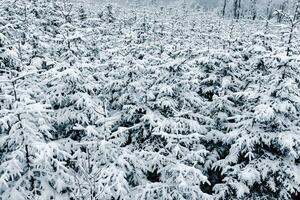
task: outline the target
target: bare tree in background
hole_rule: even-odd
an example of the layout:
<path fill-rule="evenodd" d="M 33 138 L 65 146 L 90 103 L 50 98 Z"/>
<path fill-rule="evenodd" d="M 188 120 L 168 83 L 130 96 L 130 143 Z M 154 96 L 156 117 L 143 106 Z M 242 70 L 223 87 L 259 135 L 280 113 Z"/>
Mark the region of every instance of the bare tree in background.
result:
<path fill-rule="evenodd" d="M 252 20 L 255 20 L 257 16 L 257 0 L 251 0 L 251 16 Z"/>
<path fill-rule="evenodd" d="M 288 6 L 289 0 L 284 0 L 280 6 L 279 5 L 279 10 L 283 11 L 281 12 L 286 12 Z M 281 23 L 284 17 L 282 14 L 278 13 L 277 14 L 277 20 L 280 24 Z"/>
<path fill-rule="evenodd" d="M 273 0 L 269 0 L 267 6 L 266 15 L 267 13 L 267 18 L 269 21 L 272 17 L 273 13 L 273 8 L 272 4 Z"/>
<path fill-rule="evenodd" d="M 226 13 L 227 1 L 228 0 L 224 0 L 222 12 L 222 16 L 224 17 Z"/>
<path fill-rule="evenodd" d="M 234 18 L 238 20 L 240 18 L 241 4 L 241 0 L 234 0 L 233 9 L 234 14 Z"/>
<path fill-rule="evenodd" d="M 291 15 L 287 13 L 282 10 L 277 10 L 277 14 L 288 21 L 290 26 L 289 29 L 289 36 L 287 44 L 288 47 L 287 48 L 286 55 L 289 56 L 291 55 L 291 50 L 292 40 L 294 36 L 294 32 L 297 25 L 300 21 L 300 0 L 297 0 L 296 6 L 295 10 L 294 15 Z"/>

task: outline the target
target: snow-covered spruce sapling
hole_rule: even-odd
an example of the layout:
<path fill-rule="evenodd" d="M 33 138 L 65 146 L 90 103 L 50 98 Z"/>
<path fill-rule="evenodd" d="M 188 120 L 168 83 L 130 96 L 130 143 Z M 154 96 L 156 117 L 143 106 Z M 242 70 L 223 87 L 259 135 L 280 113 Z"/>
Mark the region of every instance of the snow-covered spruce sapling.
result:
<path fill-rule="evenodd" d="M 48 106 L 33 99 L 34 92 L 24 86 L 30 77 L 36 75 L 36 71 L 27 71 L 18 58 L 16 52 L 13 54 L 9 48 L 3 50 L 0 54 L 1 71 L 0 76 L 0 99 L 1 103 L 0 118 L 0 141 L 1 145 L 0 170 L 0 195 L 5 199 L 48 199 L 61 194 L 67 189 L 67 182 L 69 180 L 63 160 L 66 155 L 60 151 L 58 146 L 51 142 L 52 136 L 50 132 L 51 129 Z"/>

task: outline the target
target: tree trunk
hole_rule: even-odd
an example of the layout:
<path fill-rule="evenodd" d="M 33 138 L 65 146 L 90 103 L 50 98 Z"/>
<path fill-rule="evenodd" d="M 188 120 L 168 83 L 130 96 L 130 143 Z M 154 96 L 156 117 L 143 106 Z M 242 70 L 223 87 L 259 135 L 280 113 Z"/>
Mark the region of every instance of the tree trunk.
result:
<path fill-rule="evenodd" d="M 227 0 L 224 0 L 224 2 L 222 12 L 222 16 L 225 17 L 227 4 Z"/>
<path fill-rule="evenodd" d="M 234 18 L 237 19 L 238 15 L 238 0 L 234 0 L 233 10 L 234 14 Z"/>
<path fill-rule="evenodd" d="M 240 18 L 241 14 L 241 0 L 238 0 L 238 20 Z"/>
<path fill-rule="evenodd" d="M 28 170 L 29 172 L 31 167 L 30 166 L 30 161 L 29 156 L 30 158 L 28 147 L 28 145 L 25 145 L 26 159 L 26 161 Z M 31 174 L 30 178 L 29 182 L 30 180 L 30 186 L 29 190 L 32 191 L 34 190 L 34 178 Z"/>
<path fill-rule="evenodd" d="M 295 12 L 293 18 L 292 22 L 291 20 L 291 25 L 289 37 L 288 42 L 287 52 L 287 56 L 290 56 L 291 50 L 292 41 L 294 32 L 294 30 L 297 24 L 297 20 L 299 19 L 300 9 L 300 0 L 298 0 L 296 6 Z"/>
<path fill-rule="evenodd" d="M 285 12 L 287 7 L 288 7 L 289 2 L 290 1 L 286 0 L 280 5 L 279 11 L 280 10 L 283 12 Z M 283 18 L 283 16 L 279 14 L 278 13 L 277 20 L 280 24 L 281 23 Z"/>
<path fill-rule="evenodd" d="M 269 21 L 272 17 L 273 10 L 272 5 L 272 1 L 274 0 L 269 0 L 268 3 L 266 12 L 267 16 L 267 18 Z"/>
<path fill-rule="evenodd" d="M 251 7 L 251 11 L 252 17 L 251 15 L 252 20 L 255 20 L 257 16 L 257 9 L 256 11 L 257 7 L 256 9 L 257 0 L 252 0 Z"/>
<path fill-rule="evenodd" d="M 233 7 L 234 14 L 234 18 L 238 20 L 240 17 L 241 4 L 241 0 L 234 0 L 234 6 L 233 4 L 234 9 Z"/>

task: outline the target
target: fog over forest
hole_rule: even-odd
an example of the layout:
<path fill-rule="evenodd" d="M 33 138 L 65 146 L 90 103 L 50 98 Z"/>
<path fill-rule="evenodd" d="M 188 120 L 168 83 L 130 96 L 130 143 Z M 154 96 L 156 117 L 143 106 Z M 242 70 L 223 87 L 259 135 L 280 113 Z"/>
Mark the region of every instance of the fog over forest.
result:
<path fill-rule="evenodd" d="M 126 7 L 139 6 L 140 8 L 144 8 L 148 7 L 152 5 L 159 6 L 176 6 L 185 4 L 189 7 L 198 7 L 208 11 L 216 10 L 221 11 L 224 7 L 224 2 L 226 2 L 226 6 L 228 10 L 232 10 L 232 7 L 235 1 L 233 0 L 69 0 L 72 2 L 80 6 L 81 5 L 87 8 L 87 9 L 96 10 L 100 7 L 104 5 L 110 4 L 114 4 L 118 6 Z M 241 0 L 243 10 L 251 9 L 251 3 L 255 2 L 258 14 L 262 14 L 271 5 L 271 9 L 280 9 L 280 5 L 284 5 L 290 9 L 294 9 L 296 0 Z"/>
<path fill-rule="evenodd" d="M 94 5 L 101 4 L 113 3 L 124 4 L 140 3 L 145 4 L 151 4 L 151 2 L 157 2 L 157 3 L 162 5 L 171 4 L 185 3 L 190 4 L 198 4 L 205 7 L 215 8 L 223 6 L 224 0 L 151 0 L 153 1 L 149 0 L 70 0 L 77 3 L 79 2 L 83 4 L 83 5 L 87 3 L 94 4 Z M 263 6 L 265 6 L 268 2 L 268 0 L 257 0 L 258 5 Z M 278 4 L 279 4 L 285 1 L 286 0 L 272 0 L 273 3 Z M 251 0 L 243 0 L 243 2 L 248 3 L 246 2 L 251 2 Z"/>

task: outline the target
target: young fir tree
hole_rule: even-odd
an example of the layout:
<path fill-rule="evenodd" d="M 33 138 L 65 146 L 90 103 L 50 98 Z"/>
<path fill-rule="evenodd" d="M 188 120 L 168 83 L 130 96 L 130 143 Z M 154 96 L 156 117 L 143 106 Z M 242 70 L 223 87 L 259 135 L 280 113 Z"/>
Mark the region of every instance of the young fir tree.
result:
<path fill-rule="evenodd" d="M 0 132 L 1 153 L 0 164 L 0 178 L 1 180 L 0 191 L 2 199 L 36 199 L 63 198 L 68 196 L 67 191 L 71 178 L 65 165 L 64 160 L 67 155 L 61 151 L 59 145 L 52 143 L 51 127 L 48 106 L 39 102 L 32 98 L 35 94 L 28 86 L 27 80 L 32 76 L 36 74 L 36 71 L 27 70 L 25 65 L 21 62 L 14 44 L 1 34 L 1 51 L 0 55 L 1 75 L 0 89 L 1 93 Z"/>
<path fill-rule="evenodd" d="M 266 56 L 258 59 L 256 54 L 262 52 L 253 52 L 251 62 L 247 62 L 244 67 L 249 69 L 242 91 L 237 93 L 238 100 L 245 103 L 240 108 L 241 115 L 237 115 L 232 118 L 236 122 L 231 127 L 227 135 L 223 140 L 223 144 L 229 148 L 226 156 L 215 163 L 215 167 L 222 169 L 223 182 L 216 185 L 214 189 L 219 194 L 221 199 L 226 199 L 230 197 L 238 198 L 261 199 L 291 199 L 297 197 L 299 190 L 298 166 L 299 152 L 299 140 L 297 135 L 298 127 L 298 121 L 296 115 L 298 107 L 298 95 L 296 83 L 298 81 L 297 68 L 293 68 L 298 61 L 296 58 L 281 57 L 277 55 L 273 56 Z"/>

